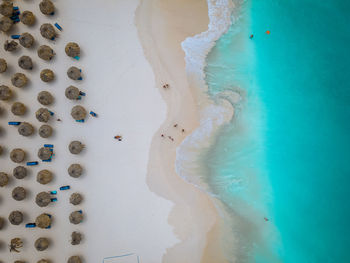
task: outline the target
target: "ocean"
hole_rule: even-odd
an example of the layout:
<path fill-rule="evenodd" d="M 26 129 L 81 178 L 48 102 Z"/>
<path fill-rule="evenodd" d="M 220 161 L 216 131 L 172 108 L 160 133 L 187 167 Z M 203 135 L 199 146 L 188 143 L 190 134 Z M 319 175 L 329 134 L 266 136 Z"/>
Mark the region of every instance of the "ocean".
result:
<path fill-rule="evenodd" d="M 350 262 L 349 248 L 350 244 L 350 203 L 349 199 L 350 177 L 350 81 L 347 75 L 350 71 L 350 29 L 349 24 L 350 2 L 343 0 L 322 1 L 308 0 L 252 0 L 239 3 L 233 14 L 235 21 L 226 33 L 218 41 L 207 57 L 205 70 L 208 95 L 218 104 L 228 91 L 238 92 L 243 100 L 235 105 L 235 117 L 227 124 L 223 125 L 215 135 L 214 143 L 201 154 L 201 164 L 205 173 L 201 176 L 208 186 L 208 190 L 223 203 L 231 218 L 224 221 L 233 230 L 222 234 L 235 236 L 238 240 L 232 248 L 226 243 L 225 248 L 232 262 L 285 262 L 289 263 L 324 262 Z M 231 239 L 226 235 L 225 240 Z"/>

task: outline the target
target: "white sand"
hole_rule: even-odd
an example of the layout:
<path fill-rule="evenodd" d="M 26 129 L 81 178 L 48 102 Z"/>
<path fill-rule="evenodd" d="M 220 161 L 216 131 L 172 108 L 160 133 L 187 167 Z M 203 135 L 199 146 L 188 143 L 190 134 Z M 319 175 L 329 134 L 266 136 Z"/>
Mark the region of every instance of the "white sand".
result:
<path fill-rule="evenodd" d="M 53 215 L 54 222 L 51 230 L 25 229 L 24 224 L 20 226 L 7 225 L 0 233 L 0 261 L 13 262 L 16 258 L 33 262 L 46 257 L 54 262 L 66 262 L 68 257 L 75 254 L 82 255 L 86 263 L 101 262 L 106 257 L 132 253 L 139 255 L 141 262 L 160 262 L 165 249 L 172 246 L 178 241 L 167 222 L 173 203 L 151 193 L 146 183 L 146 173 L 152 137 L 166 117 L 166 107 L 158 91 L 154 89 L 155 83 L 152 70 L 144 57 L 133 21 L 134 12 L 138 4 L 138 0 L 75 0 L 73 1 L 55 1 L 58 11 L 54 17 L 48 19 L 39 12 L 37 1 L 15 1 L 23 11 L 27 9 L 35 13 L 40 23 L 31 29 L 19 23 L 11 33 L 31 32 L 36 38 L 38 44 L 50 44 L 58 54 L 51 63 L 45 63 L 37 57 L 35 49 L 26 51 L 22 46 L 17 54 L 5 53 L 1 46 L 0 56 L 6 58 L 11 67 L 7 73 L 0 75 L 1 83 L 10 85 L 10 76 L 19 69 L 16 61 L 20 54 L 29 54 L 35 62 L 35 69 L 27 74 L 31 81 L 30 86 L 22 90 L 15 88 L 16 98 L 7 103 L 0 102 L 1 107 L 7 108 L 6 114 L 0 117 L 1 125 L 5 131 L 1 136 L 0 144 L 5 146 L 7 150 L 6 154 L 0 157 L 0 170 L 11 174 L 15 164 L 9 161 L 9 151 L 14 148 L 23 146 L 29 156 L 26 160 L 37 160 L 36 151 L 45 143 L 55 144 L 55 157 L 52 163 L 32 168 L 29 176 L 23 180 L 11 179 L 11 185 L 0 189 L 0 216 L 7 217 L 11 208 L 25 211 L 25 223 L 30 222 L 41 212 L 47 212 Z M 55 130 L 55 136 L 47 141 L 36 135 L 27 139 L 17 134 L 16 128 L 7 126 L 7 120 L 29 121 L 38 129 L 40 125 L 33 115 L 40 106 L 36 99 L 36 94 L 42 90 L 47 90 L 54 94 L 57 102 L 50 107 L 63 122 L 49 121 Z M 79 103 L 100 115 L 96 119 L 89 117 L 84 125 L 74 122 L 70 116 L 70 109 L 77 103 L 67 100 L 64 95 L 65 88 L 73 83 L 88 95 Z M 72 190 L 58 193 L 58 202 L 45 209 L 37 207 L 34 203 L 35 195 L 41 191 L 54 190 L 65 184 L 71 185 Z M 39 34 L 39 25 L 45 21 L 58 22 L 64 30 L 54 44 L 42 38 Z M 64 45 L 70 41 L 77 41 L 82 49 L 82 59 L 78 62 L 67 57 L 64 53 Z M 35 179 L 37 171 L 45 168 L 52 170 L 55 174 L 55 180 L 47 186 L 39 185 Z M 23 118 L 15 118 L 9 110 L 11 103 L 16 100 L 25 103 L 29 108 L 28 114 Z M 71 64 L 83 68 L 84 80 L 80 83 L 71 82 L 66 76 L 66 70 Z M 86 144 L 86 150 L 80 156 L 72 156 L 68 151 L 67 146 L 71 139 L 78 139 Z M 40 236 L 50 237 L 54 243 L 46 252 L 36 252 L 33 246 L 35 239 Z M 79 179 L 70 178 L 66 171 L 71 162 L 80 162 L 87 172 Z M 6 245 L 12 237 L 21 237 L 24 241 L 24 247 L 19 254 L 9 253 Z M 28 198 L 24 201 L 16 202 L 9 195 L 16 185 L 26 187 L 29 192 Z M 40 70 L 46 67 L 53 68 L 57 78 L 53 84 L 42 83 L 39 77 Z M 68 220 L 69 213 L 77 209 L 83 209 L 85 217 L 84 222 L 77 226 L 71 225 Z M 73 207 L 68 201 L 69 195 L 76 190 L 84 194 L 85 200 L 79 207 Z M 70 246 L 70 232 L 78 230 L 84 233 L 84 244 L 77 246 Z M 124 139 L 121 143 L 112 138 L 118 134 L 123 135 Z M 0 40 L 2 46 L 5 39 L 1 33 Z"/>

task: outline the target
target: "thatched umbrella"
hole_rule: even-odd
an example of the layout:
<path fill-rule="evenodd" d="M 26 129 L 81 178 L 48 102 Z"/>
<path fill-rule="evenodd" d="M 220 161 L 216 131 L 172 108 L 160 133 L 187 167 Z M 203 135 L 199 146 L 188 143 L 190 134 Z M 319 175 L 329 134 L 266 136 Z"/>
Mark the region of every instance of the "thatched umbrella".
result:
<path fill-rule="evenodd" d="M 13 162 L 17 163 L 20 163 L 24 161 L 26 155 L 25 153 L 22 149 L 16 148 L 17 149 L 13 149 L 10 153 L 10 158 Z"/>
<path fill-rule="evenodd" d="M 13 171 L 13 176 L 18 179 L 22 179 L 26 177 L 27 175 L 27 169 L 23 166 L 18 166 L 14 168 Z"/>
<path fill-rule="evenodd" d="M 51 261 L 46 259 L 42 259 L 38 261 L 36 262 L 38 263 L 51 263 Z"/>
<path fill-rule="evenodd" d="M 68 259 L 67 263 L 82 263 L 82 261 L 80 257 L 78 256 L 72 256 Z"/>
<path fill-rule="evenodd" d="M 28 56 L 21 56 L 18 61 L 18 63 L 19 67 L 25 70 L 32 70 L 33 68 L 33 64 L 32 59 Z"/>
<path fill-rule="evenodd" d="M 39 122 L 45 122 L 45 123 L 49 121 L 51 115 L 49 110 L 46 108 L 40 108 L 40 109 L 36 111 L 36 117 Z"/>
<path fill-rule="evenodd" d="M 46 147 L 42 147 L 38 150 L 38 154 L 37 154 L 39 158 L 39 159 L 44 160 L 49 160 L 51 158 L 52 154 L 51 150 L 49 149 L 51 148 Z"/>
<path fill-rule="evenodd" d="M 73 154 L 78 154 L 84 149 L 85 145 L 84 145 L 79 141 L 72 141 L 69 145 L 69 151 Z"/>
<path fill-rule="evenodd" d="M 0 58 L 0 73 L 2 73 L 6 71 L 7 69 L 7 63 L 5 59 Z"/>
<path fill-rule="evenodd" d="M 40 127 L 38 132 L 39 132 L 40 137 L 44 138 L 48 138 L 52 135 L 53 131 L 52 127 L 48 125 L 45 124 Z"/>
<path fill-rule="evenodd" d="M 39 47 L 37 51 L 38 56 L 42 59 L 48 61 L 52 59 L 55 55 L 55 54 L 54 50 L 50 47 L 46 45 L 43 45 Z"/>
<path fill-rule="evenodd" d="M 19 102 L 14 102 L 16 103 L 13 103 L 11 107 L 11 111 L 14 115 L 19 116 L 21 116 L 25 114 L 27 109 L 25 105 L 23 103 Z"/>
<path fill-rule="evenodd" d="M 55 10 L 55 7 L 53 3 L 49 0 L 44 0 L 40 2 L 39 7 L 41 12 L 45 15 L 53 15 Z"/>
<path fill-rule="evenodd" d="M 55 38 L 56 36 L 56 32 L 54 28 L 51 24 L 47 23 L 45 23 L 41 25 L 40 30 L 41 35 L 45 38 L 51 40 Z"/>
<path fill-rule="evenodd" d="M 51 195 L 47 192 L 41 192 L 36 195 L 36 201 L 35 201 L 38 206 L 40 207 L 44 207 L 48 206 L 51 202 Z"/>
<path fill-rule="evenodd" d="M 82 78 L 81 74 L 81 70 L 78 68 L 74 66 L 70 67 L 67 71 L 67 74 L 70 79 L 75 80 L 80 80 Z"/>
<path fill-rule="evenodd" d="M 2 85 L 0 87 L 0 100 L 8 100 L 12 98 L 12 93 L 11 89 L 8 86 Z"/>
<path fill-rule="evenodd" d="M 71 111 L 71 117 L 72 115 L 73 119 L 78 120 L 82 120 L 86 118 L 87 112 L 84 107 L 83 107 L 79 105 L 75 106 L 74 106 Z"/>
<path fill-rule="evenodd" d="M 8 219 L 9 220 L 11 224 L 15 225 L 19 225 L 20 224 L 23 222 L 23 216 L 22 212 L 18 211 L 12 211 L 9 216 Z"/>
<path fill-rule="evenodd" d="M 81 194 L 77 193 L 73 193 L 70 197 L 70 203 L 74 205 L 78 205 L 82 202 L 83 198 Z"/>
<path fill-rule="evenodd" d="M 7 0 L 3 1 L 0 5 L 0 14 L 7 17 L 11 17 L 13 13 L 13 3 L 10 1 L 5 1 Z"/>
<path fill-rule="evenodd" d="M 41 80 L 45 82 L 49 82 L 53 81 L 55 76 L 53 71 L 49 69 L 45 69 L 41 71 L 40 76 Z"/>
<path fill-rule="evenodd" d="M 0 217 L 0 230 L 2 230 L 4 226 L 6 221 L 5 220 L 3 217 Z"/>
<path fill-rule="evenodd" d="M 7 32 L 10 30 L 13 24 L 13 21 L 8 17 L 7 17 L 4 16 L 0 18 L 0 31 Z"/>
<path fill-rule="evenodd" d="M 12 84 L 16 87 L 21 88 L 27 85 L 28 81 L 28 79 L 25 74 L 21 73 L 16 73 L 12 76 L 11 80 Z"/>
<path fill-rule="evenodd" d="M 82 222 L 83 220 L 83 215 L 81 211 L 75 211 L 71 213 L 69 217 L 70 222 L 73 224 L 78 224 Z"/>
<path fill-rule="evenodd" d="M 0 172 L 0 187 L 3 187 L 7 185 L 9 181 L 9 178 L 7 174 L 3 172 Z"/>
<path fill-rule="evenodd" d="M 31 124 L 26 122 L 22 122 L 19 126 L 18 129 L 18 133 L 21 135 L 26 137 L 32 135 L 34 132 L 34 128 Z"/>
<path fill-rule="evenodd" d="M 78 44 L 73 42 L 70 42 L 66 45 L 65 50 L 66 54 L 70 57 L 75 57 L 80 56 L 80 48 Z"/>
<path fill-rule="evenodd" d="M 69 175 L 74 178 L 78 178 L 82 175 L 83 169 L 81 165 L 79 164 L 73 164 L 69 166 L 68 171 Z"/>
<path fill-rule="evenodd" d="M 23 47 L 28 48 L 32 47 L 34 43 L 34 38 L 31 34 L 26 32 L 26 33 L 21 34 L 20 39 L 19 37 L 19 42 Z"/>
<path fill-rule="evenodd" d="M 71 244 L 73 245 L 77 245 L 81 243 L 82 239 L 82 234 L 78 232 L 74 231 L 73 233 L 72 231 L 71 238 Z"/>
<path fill-rule="evenodd" d="M 36 20 L 35 15 L 30 11 L 25 11 L 21 14 L 20 19 L 20 21 L 24 24 L 30 26 L 34 24 Z"/>
<path fill-rule="evenodd" d="M 7 39 L 4 43 L 4 50 L 10 52 L 17 50 L 18 46 L 19 46 L 17 42 L 13 40 L 9 41 Z"/>
<path fill-rule="evenodd" d="M 49 243 L 49 239 L 41 237 L 36 240 L 34 245 L 37 251 L 42 251 L 46 250 L 49 246 L 50 242 Z"/>
<path fill-rule="evenodd" d="M 80 94 L 80 93 L 79 89 L 74 86 L 69 86 L 65 91 L 65 95 L 68 99 L 73 100 L 77 100 L 79 98 Z"/>
<path fill-rule="evenodd" d="M 38 94 L 37 99 L 40 104 L 41 102 L 41 104 L 46 106 L 52 104 L 54 100 L 54 98 L 50 92 L 46 91 L 42 91 Z"/>
<path fill-rule="evenodd" d="M 37 177 L 37 182 L 39 182 L 39 183 L 44 185 L 49 183 L 51 182 L 53 178 L 53 174 L 50 171 L 46 170 L 42 170 L 38 172 Z"/>
<path fill-rule="evenodd" d="M 50 225 L 51 227 L 52 220 L 50 216 L 44 213 L 40 215 L 36 218 L 35 223 L 37 227 L 42 228 L 44 229 L 49 227 Z"/>
<path fill-rule="evenodd" d="M 26 195 L 26 190 L 22 187 L 17 187 L 13 189 L 12 194 L 13 199 L 15 199 L 17 201 L 23 201 L 21 200 L 25 199 Z"/>

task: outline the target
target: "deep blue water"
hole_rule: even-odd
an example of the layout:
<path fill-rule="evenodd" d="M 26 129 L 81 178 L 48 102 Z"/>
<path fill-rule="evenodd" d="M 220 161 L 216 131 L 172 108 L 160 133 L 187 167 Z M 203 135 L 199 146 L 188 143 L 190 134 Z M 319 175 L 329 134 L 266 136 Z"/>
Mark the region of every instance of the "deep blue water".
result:
<path fill-rule="evenodd" d="M 208 175 L 206 179 L 211 184 L 211 189 L 227 206 L 234 216 L 233 232 L 243 241 L 239 262 L 350 262 L 349 248 L 350 244 L 350 203 L 349 199 L 350 179 L 350 27 L 350 1 L 338 0 L 319 1 L 311 0 L 251 0 L 244 3 L 234 15 L 241 17 L 218 42 L 207 58 L 206 79 L 211 97 L 228 90 L 240 90 L 243 100 L 237 111 L 236 118 L 221 130 L 212 148 L 204 156 Z M 265 30 L 270 30 L 272 34 L 266 35 Z M 253 39 L 249 39 L 249 34 L 254 34 Z"/>

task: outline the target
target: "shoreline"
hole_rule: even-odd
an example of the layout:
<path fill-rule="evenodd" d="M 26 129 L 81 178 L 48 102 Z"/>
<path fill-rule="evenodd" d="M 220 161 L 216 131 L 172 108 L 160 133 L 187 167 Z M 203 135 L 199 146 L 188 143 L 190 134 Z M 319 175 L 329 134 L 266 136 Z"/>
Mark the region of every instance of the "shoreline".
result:
<path fill-rule="evenodd" d="M 147 182 L 151 191 L 175 203 L 174 207 L 169 218 L 169 223 L 174 227 L 174 231 L 181 242 L 168 249 L 163 258 L 164 262 L 214 262 L 226 262 L 220 241 L 220 216 L 213 199 L 198 183 L 191 182 L 179 168 L 183 160 L 179 159 L 183 152 L 184 146 L 190 141 L 194 134 L 204 128 L 203 124 L 208 120 L 202 112 L 217 111 L 218 107 L 214 107 L 205 94 L 205 83 L 204 76 L 205 58 L 217 40 L 228 28 L 231 24 L 231 14 L 233 7 L 231 0 L 217 1 L 215 6 L 214 1 L 195 1 L 177 4 L 176 8 L 166 1 L 154 0 L 146 3 L 142 0 L 136 11 L 135 20 L 144 52 L 154 71 L 157 86 L 168 107 L 167 118 L 153 138 L 150 154 Z M 214 126 L 218 126 L 233 116 L 233 109 L 227 103 L 224 107 L 225 113 L 222 108 L 218 114 L 225 114 Z M 185 127 L 186 133 L 175 135 L 175 142 L 163 141 L 168 139 L 160 136 L 176 133 L 173 126 L 174 123 Z M 206 20 L 196 25 L 189 26 L 188 22 L 198 21 L 205 16 Z M 170 83 L 170 89 L 163 91 L 161 87 L 166 83 Z M 186 21 L 186 12 L 193 10 L 189 21 Z M 183 20 L 174 18 L 178 14 Z M 166 53 L 170 50 L 173 56 Z M 191 251 L 192 258 L 187 254 Z M 202 4 L 201 9 L 196 4 Z M 177 25 L 171 25 L 175 20 Z M 179 259 L 179 254 L 185 257 Z M 209 136 L 214 131 L 210 130 Z M 213 115 L 212 119 L 218 118 Z M 181 223 L 186 221 L 186 225 Z"/>

